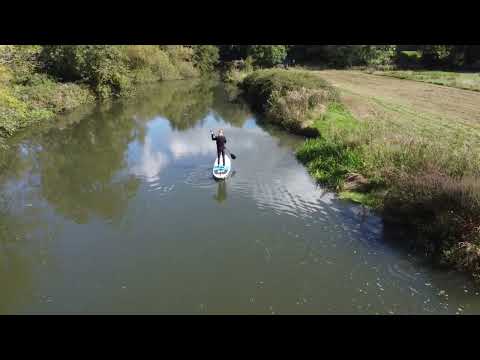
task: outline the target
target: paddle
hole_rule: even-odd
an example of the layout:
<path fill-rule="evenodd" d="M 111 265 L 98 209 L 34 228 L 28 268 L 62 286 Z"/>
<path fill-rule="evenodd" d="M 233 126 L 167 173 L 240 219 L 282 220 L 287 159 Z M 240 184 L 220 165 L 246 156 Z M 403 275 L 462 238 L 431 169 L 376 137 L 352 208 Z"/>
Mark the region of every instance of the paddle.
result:
<path fill-rule="evenodd" d="M 232 159 L 236 159 L 236 155 L 232 153 L 231 153 L 229 149 L 225 147 L 225 151 L 226 149 L 227 151 L 230 155 Z"/>

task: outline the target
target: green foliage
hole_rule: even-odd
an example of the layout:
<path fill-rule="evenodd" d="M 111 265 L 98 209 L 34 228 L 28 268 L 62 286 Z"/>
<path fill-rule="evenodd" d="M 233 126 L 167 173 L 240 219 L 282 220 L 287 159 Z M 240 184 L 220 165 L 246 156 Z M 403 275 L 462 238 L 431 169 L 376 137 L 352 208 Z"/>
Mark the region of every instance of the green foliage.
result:
<path fill-rule="evenodd" d="M 226 63 L 236 60 L 246 59 L 247 55 L 252 56 L 257 66 L 264 67 L 272 67 L 281 63 L 287 56 L 298 63 L 307 63 L 311 65 L 339 68 L 344 68 L 358 66 L 367 66 L 375 68 L 389 69 L 395 66 L 406 67 L 430 67 L 480 68 L 480 46 L 476 45 L 287 45 L 219 45 L 221 63 Z"/>
<path fill-rule="evenodd" d="M 200 46 L 195 48 L 190 46 L 126 45 L 54 45 L 36 46 L 0 46 L 0 135 L 5 136 L 11 135 L 17 130 L 33 122 L 51 118 L 57 113 L 63 112 L 93 101 L 95 97 L 103 99 L 113 96 L 125 96 L 133 94 L 136 90 L 136 84 L 162 80 L 169 80 L 196 77 L 200 74 L 194 64 L 204 71 L 211 71 L 218 59 L 218 49 L 213 46 Z"/>
<path fill-rule="evenodd" d="M 0 54 L 0 64 L 2 64 L 9 69 L 11 80 L 17 83 L 25 83 L 36 72 L 40 69 L 39 57 L 41 50 L 41 46 L 35 45 L 10 45 L 1 49 Z"/>
<path fill-rule="evenodd" d="M 219 50 L 217 46 L 211 45 L 195 45 L 194 48 L 193 60 L 195 65 L 200 71 L 203 74 L 205 74 L 213 72 L 219 61 Z"/>
<path fill-rule="evenodd" d="M 364 167 L 360 145 L 352 136 L 352 134 L 357 134 L 360 127 L 359 123 L 341 103 L 333 102 L 328 105 L 327 110 L 315 122 L 315 126 L 319 131 L 320 137 L 307 140 L 300 148 L 297 153 L 298 159 L 305 164 L 314 178 L 319 182 L 334 189 L 342 189 L 347 174 L 361 172 Z"/>
<path fill-rule="evenodd" d="M 455 45 L 424 45 L 421 47 L 422 57 L 422 62 L 427 66 L 443 66 L 447 64 L 449 59 L 453 54 L 455 49 Z"/>
<path fill-rule="evenodd" d="M 159 47 L 164 50 L 169 56 L 171 62 L 175 68 L 177 78 L 180 79 L 197 77 L 200 71 L 195 68 L 194 59 L 194 50 L 191 46 L 169 45 L 163 45 Z"/>
<path fill-rule="evenodd" d="M 93 102 L 95 99 L 87 87 L 72 83 L 60 83 L 56 82 L 44 74 L 34 74 L 26 85 L 15 86 L 13 91 L 16 97 L 27 103 L 30 107 L 49 110 L 56 113 L 71 110 L 82 104 Z"/>
<path fill-rule="evenodd" d="M 162 80 L 171 80 L 181 78 L 179 71 L 174 61 L 178 60 L 165 51 L 161 50 L 159 47 L 150 45 L 130 45 L 125 48 L 129 59 L 130 70 L 132 74 L 134 74 L 136 83 L 141 83 Z"/>
<path fill-rule="evenodd" d="M 100 45 L 50 45 L 44 47 L 41 54 L 41 58 L 45 65 L 47 72 L 62 81 L 82 81 L 88 83 L 94 90 L 98 97 L 105 98 L 114 95 L 128 94 L 131 90 L 132 82 L 128 72 L 128 64 L 129 60 L 124 46 Z"/>
<path fill-rule="evenodd" d="M 13 78 L 12 72 L 11 72 L 9 68 L 5 66 L 0 64 L 0 86 L 4 86 L 8 84 Z"/>
<path fill-rule="evenodd" d="M 178 70 L 167 53 L 156 46 L 146 45 L 130 45 L 126 47 L 126 53 L 129 60 L 129 66 L 132 72 L 139 71 L 145 71 L 151 75 L 148 78 L 142 79 L 142 82 L 162 80 L 170 80 L 180 78 Z"/>
<path fill-rule="evenodd" d="M 0 136 L 9 136 L 19 129 L 28 125 L 37 120 L 42 120 L 50 118 L 54 115 L 50 110 L 33 107 L 15 96 L 9 89 L 4 88 L 0 88 Z"/>
<path fill-rule="evenodd" d="M 357 203 L 365 205 L 374 208 L 378 207 L 381 203 L 382 200 L 381 195 L 373 192 L 366 193 L 354 191 L 343 191 L 339 193 L 339 198 L 344 200 L 348 200 Z"/>
<path fill-rule="evenodd" d="M 319 133 L 313 125 L 313 118 L 324 112 L 330 102 L 338 101 L 338 94 L 334 88 L 323 79 L 308 71 L 274 69 L 256 70 L 244 78 L 240 85 L 244 97 L 256 110 L 266 115 L 269 120 L 291 131 L 308 136 L 314 136 Z"/>
<path fill-rule="evenodd" d="M 395 63 L 401 68 L 419 68 L 421 65 L 421 52 L 417 51 L 399 51 L 395 60 Z"/>
<path fill-rule="evenodd" d="M 361 155 L 359 151 L 353 148 L 325 138 L 317 138 L 315 139 L 307 139 L 297 153 L 297 158 L 306 165 L 312 176 L 320 183 L 334 189 L 338 189 L 342 187 L 346 175 L 352 172 L 356 172 L 361 168 L 362 164 Z"/>
<path fill-rule="evenodd" d="M 346 136 L 346 133 L 352 133 L 356 131 L 359 127 L 359 121 L 353 117 L 353 116 L 341 103 L 337 102 L 333 102 L 328 105 L 327 111 L 318 118 L 315 122 L 315 126 L 317 127 L 321 134 L 328 134 L 332 137 L 336 136 L 340 130 L 343 132 L 340 136 Z"/>
<path fill-rule="evenodd" d="M 336 68 L 342 68 L 354 66 L 363 64 L 363 52 L 364 48 L 360 45 L 326 45 L 323 52 L 323 56 L 325 57 L 328 64 Z"/>
<path fill-rule="evenodd" d="M 334 88 L 327 82 L 314 74 L 307 71 L 272 69 L 257 70 L 247 76 L 240 85 L 247 99 L 258 111 L 266 112 L 271 105 L 270 101 L 273 94 L 284 96 L 288 91 L 297 90 L 300 88 L 304 88 L 313 90 L 317 90 L 321 89 L 326 91 L 326 101 L 336 101 L 338 98 L 338 94 Z"/>
<path fill-rule="evenodd" d="M 326 110 L 314 123 L 321 136 L 307 140 L 297 151 L 297 158 L 306 165 L 311 175 L 320 183 L 332 189 L 342 190 L 340 197 L 374 207 L 382 212 L 388 221 L 400 221 L 416 229 L 419 236 L 417 244 L 430 254 L 442 253 L 447 260 L 460 268 L 468 270 L 480 276 L 480 216 L 480 186 L 478 182 L 480 157 L 466 147 L 459 150 L 458 142 L 438 143 L 427 141 L 419 134 L 413 137 L 391 132 L 373 123 L 357 121 L 339 102 L 330 102 Z M 273 92 L 271 82 L 266 81 L 265 74 L 255 72 L 245 79 L 244 83 L 256 80 L 266 94 Z"/>
<path fill-rule="evenodd" d="M 360 51 L 361 53 L 360 57 L 362 64 L 363 62 L 368 66 L 379 68 L 386 68 L 390 67 L 394 64 L 397 54 L 397 49 L 395 45 L 367 45 L 362 47 Z"/>
<path fill-rule="evenodd" d="M 62 81 L 79 81 L 88 83 L 94 90 L 98 97 L 105 98 L 114 95 L 130 95 L 134 90 L 134 84 L 151 81 L 179 79 L 186 77 L 193 77 L 197 75 L 193 67 L 194 50 L 188 47 L 182 46 L 129 45 L 123 46 L 101 45 L 54 45 L 56 46 L 44 46 L 41 58 L 45 65 L 47 72 Z"/>
<path fill-rule="evenodd" d="M 194 78 L 199 76 L 199 72 L 197 68 L 195 68 L 193 63 L 189 61 L 181 61 L 183 62 L 178 62 L 176 65 L 179 75 L 181 79 L 185 79 Z"/>
<path fill-rule="evenodd" d="M 248 55 L 251 56 L 255 65 L 261 67 L 272 67 L 279 64 L 283 63 L 287 55 L 287 46 L 283 45 L 250 45 L 248 49 Z"/>
<path fill-rule="evenodd" d="M 480 231 L 480 186 L 477 180 L 471 176 L 454 177 L 450 176 L 440 169 L 433 168 L 414 173 L 399 172 L 388 193 L 384 200 L 383 210 L 385 215 L 390 219 L 398 219 L 415 227 L 421 236 L 425 250 L 431 253 L 438 253 L 454 246 L 460 242 L 471 242 L 479 239 Z"/>
<path fill-rule="evenodd" d="M 252 56 L 247 56 L 244 63 L 245 63 L 245 69 L 243 69 L 247 72 L 250 72 L 254 70 L 254 58 L 253 60 Z"/>
<path fill-rule="evenodd" d="M 246 45 L 220 45 L 219 47 L 219 51 L 220 61 L 224 63 L 236 60 L 244 59 L 247 57 L 248 53 L 248 46 Z"/>
<path fill-rule="evenodd" d="M 372 72 L 376 75 L 380 75 L 393 77 L 436 84 L 439 85 L 454 87 L 464 89 L 476 91 L 480 91 L 480 73 L 464 72 L 466 73 L 459 72 L 447 71 L 417 70 L 397 70 L 395 71 L 386 71 Z"/>
<path fill-rule="evenodd" d="M 11 135 L 17 130 L 35 121 L 51 118 L 57 113 L 70 110 L 80 105 L 94 100 L 93 92 L 96 97 L 102 99 L 112 96 L 123 96 L 133 94 L 137 83 L 193 77 L 199 75 L 193 64 L 193 48 L 181 46 L 170 46 L 165 49 L 155 45 L 124 45 L 120 46 L 106 45 L 49 45 L 45 46 L 4 46 L 0 48 L 0 132 L 4 135 Z"/>

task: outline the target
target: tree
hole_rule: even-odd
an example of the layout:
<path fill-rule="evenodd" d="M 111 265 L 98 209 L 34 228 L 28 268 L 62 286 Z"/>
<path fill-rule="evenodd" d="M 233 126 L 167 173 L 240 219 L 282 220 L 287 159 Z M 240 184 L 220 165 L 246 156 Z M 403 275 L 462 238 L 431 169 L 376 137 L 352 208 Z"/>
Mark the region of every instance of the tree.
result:
<path fill-rule="evenodd" d="M 204 74 L 212 72 L 219 61 L 219 50 L 217 46 L 211 45 L 196 45 L 194 48 L 194 52 L 193 59 L 195 66 Z"/>
<path fill-rule="evenodd" d="M 118 94 L 122 92 L 128 92 L 130 88 L 130 80 L 128 77 L 128 58 L 124 50 L 126 46 L 104 45 L 49 45 L 43 47 L 40 57 L 48 74 L 52 75 L 62 81 L 68 82 L 75 81 L 84 81 L 90 84 L 99 97 L 107 97 L 111 94 Z"/>
<path fill-rule="evenodd" d="M 397 45 L 363 45 L 359 50 L 359 55 L 360 61 L 364 66 L 364 64 L 372 66 L 387 66 L 393 64 L 394 61 L 397 55 Z"/>
<path fill-rule="evenodd" d="M 287 55 L 287 46 L 283 45 L 250 45 L 248 51 L 248 55 L 252 57 L 256 65 L 262 67 L 272 67 L 283 62 Z"/>
<path fill-rule="evenodd" d="M 245 59 L 247 57 L 248 53 L 248 46 L 246 45 L 220 45 L 219 48 L 218 46 L 219 50 L 220 60 L 223 62 L 229 62 L 235 60 Z"/>
<path fill-rule="evenodd" d="M 455 50 L 455 45 L 422 45 L 420 49 L 422 54 L 421 58 L 424 65 L 428 67 L 443 66 L 447 66 L 452 64 L 452 60 Z"/>

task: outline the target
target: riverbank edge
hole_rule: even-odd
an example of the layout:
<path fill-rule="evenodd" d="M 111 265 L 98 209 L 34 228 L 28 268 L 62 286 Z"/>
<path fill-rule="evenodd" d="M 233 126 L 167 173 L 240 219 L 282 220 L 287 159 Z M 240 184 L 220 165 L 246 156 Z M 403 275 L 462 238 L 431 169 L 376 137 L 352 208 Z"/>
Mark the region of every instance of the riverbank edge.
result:
<path fill-rule="evenodd" d="M 51 120 L 59 115 L 68 113 L 81 106 L 91 103 L 99 103 L 117 98 L 134 97 L 138 89 L 145 84 L 169 80 L 179 80 L 197 78 L 214 73 L 211 54 L 205 54 L 205 46 L 198 46 L 195 51 L 192 47 L 180 46 L 122 45 L 117 46 L 103 45 L 64 45 L 60 46 L 34 45 L 0 45 L 0 149 L 6 149 L 5 140 L 21 130 L 43 121 Z"/>
<path fill-rule="evenodd" d="M 305 136 L 306 140 L 296 152 L 296 156 L 306 167 L 311 176 L 318 182 L 336 193 L 339 199 L 350 201 L 370 208 L 385 221 L 401 225 L 411 229 L 416 236 L 414 247 L 419 251 L 427 253 L 433 261 L 462 272 L 469 273 L 476 281 L 480 281 L 480 246 L 473 241 L 457 240 L 453 243 L 430 238 L 421 231 L 422 227 L 432 226 L 433 224 L 412 222 L 412 215 L 400 212 L 392 214 L 386 214 L 384 206 L 386 197 L 392 188 L 380 179 L 366 178 L 360 174 L 346 171 L 340 171 L 340 176 L 337 170 L 341 169 L 345 162 L 351 161 L 361 163 L 365 160 L 362 155 L 353 148 L 345 148 L 340 152 L 341 144 L 323 137 L 322 130 L 318 117 L 307 126 L 285 126 L 280 120 L 264 115 L 265 120 L 295 134 Z M 343 134 L 347 134 L 351 129 L 350 125 L 354 122 L 359 123 L 337 99 L 327 104 L 321 118 L 331 118 L 333 126 L 341 129 Z M 225 82 L 240 89 L 239 95 L 258 113 L 266 115 L 268 106 L 272 106 L 270 99 L 259 106 L 256 99 L 246 94 L 245 81 L 252 72 L 232 72 L 222 77 Z M 314 142 L 319 143 L 325 143 L 327 152 L 316 151 L 313 157 L 308 155 L 309 145 Z M 320 172 L 314 167 L 320 163 L 332 163 L 332 159 L 334 164 Z M 342 120 L 338 121 L 338 114 L 345 116 Z M 440 236 L 441 230 L 432 232 Z M 347 170 L 348 165 L 342 169 Z M 445 234 L 446 239 L 450 234 Z M 422 208 L 416 210 L 421 212 Z"/>

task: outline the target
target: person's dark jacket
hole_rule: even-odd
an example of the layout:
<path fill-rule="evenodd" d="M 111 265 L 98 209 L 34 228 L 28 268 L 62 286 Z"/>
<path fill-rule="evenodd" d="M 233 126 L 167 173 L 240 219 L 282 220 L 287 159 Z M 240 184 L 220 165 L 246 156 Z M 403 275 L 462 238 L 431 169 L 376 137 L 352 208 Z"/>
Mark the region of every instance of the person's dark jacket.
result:
<path fill-rule="evenodd" d="M 212 133 L 211 135 L 212 139 L 212 141 L 216 141 L 217 149 L 217 150 L 222 151 L 225 149 L 225 145 L 227 141 L 225 137 L 226 136 L 221 135 L 217 136 L 216 135 Z"/>

